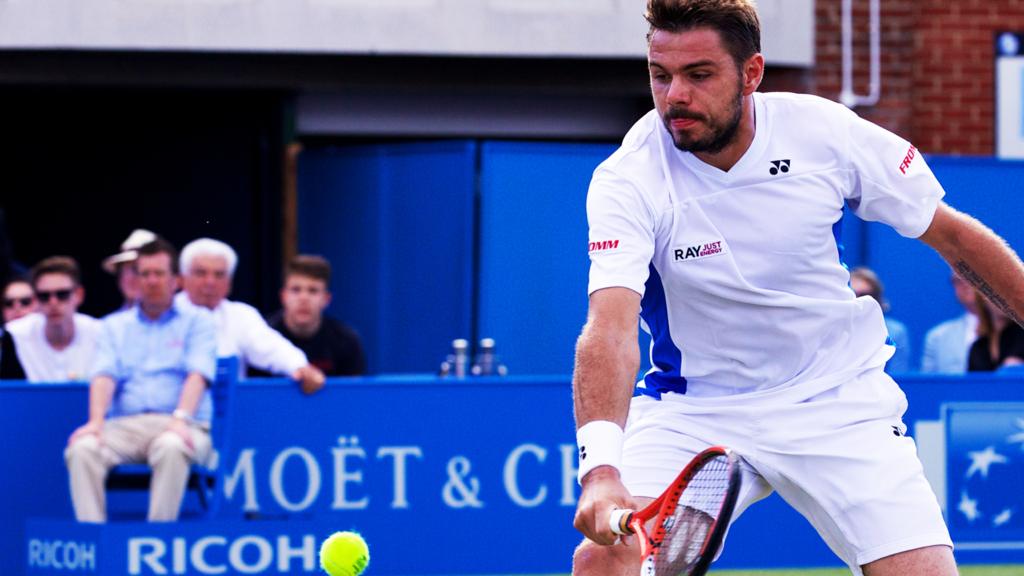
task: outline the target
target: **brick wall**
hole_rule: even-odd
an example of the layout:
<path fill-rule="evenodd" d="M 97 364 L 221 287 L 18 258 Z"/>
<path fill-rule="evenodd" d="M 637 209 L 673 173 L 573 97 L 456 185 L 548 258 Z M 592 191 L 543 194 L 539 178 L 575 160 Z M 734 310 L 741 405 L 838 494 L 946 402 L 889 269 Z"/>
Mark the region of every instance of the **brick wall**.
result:
<path fill-rule="evenodd" d="M 975 155 L 994 155 L 994 35 L 1000 30 L 1024 30 L 1024 0 L 882 0 L 882 67 L 881 98 L 877 106 L 856 108 L 859 114 L 911 140 L 927 153 Z M 788 69 L 769 69 L 764 88 L 806 91 L 838 101 L 841 85 L 841 0 L 816 0 L 816 65 L 813 71 L 804 74 Z M 854 0 L 854 19 L 855 91 L 860 94 L 868 93 L 868 0 Z"/>
<path fill-rule="evenodd" d="M 964 154 L 994 154 L 994 137 L 994 35 L 999 30 L 1024 29 L 1024 2 L 1017 0 L 960 0 L 956 2 L 929 0 L 922 7 L 915 33 L 915 54 L 918 64 L 914 66 L 915 100 L 913 107 L 915 133 L 922 149 Z"/>

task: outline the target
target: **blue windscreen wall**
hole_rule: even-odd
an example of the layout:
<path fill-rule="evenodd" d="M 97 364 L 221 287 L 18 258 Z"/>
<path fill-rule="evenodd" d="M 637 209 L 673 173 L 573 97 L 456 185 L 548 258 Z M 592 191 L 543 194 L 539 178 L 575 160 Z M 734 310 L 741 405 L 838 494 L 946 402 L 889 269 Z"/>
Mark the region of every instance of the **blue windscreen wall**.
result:
<path fill-rule="evenodd" d="M 586 320 L 588 255 L 587 248 L 586 194 L 592 172 L 615 148 L 609 145 L 587 144 L 488 142 L 483 145 L 481 167 L 480 250 L 480 298 L 479 319 L 480 335 L 495 338 L 503 361 L 515 372 L 562 374 L 571 373 L 575 338 Z"/>
<path fill-rule="evenodd" d="M 331 314 L 356 328 L 364 338 L 370 372 L 429 372 L 437 369 L 452 339 L 471 335 L 474 230 L 473 209 L 476 145 L 471 141 L 431 143 L 394 144 L 308 149 L 299 156 L 299 250 L 325 256 L 333 263 Z"/>
<path fill-rule="evenodd" d="M 576 338 L 586 319 L 589 260 L 587 253 L 588 232 L 586 214 L 586 193 L 594 169 L 616 149 L 616 145 L 512 142 L 488 142 L 483 145 L 481 162 L 480 257 L 479 277 L 480 299 L 478 322 L 480 336 L 495 337 L 503 361 L 515 372 L 535 374 L 563 374 L 571 372 Z M 651 339 L 641 331 L 641 373 L 650 367 L 646 352 Z"/>

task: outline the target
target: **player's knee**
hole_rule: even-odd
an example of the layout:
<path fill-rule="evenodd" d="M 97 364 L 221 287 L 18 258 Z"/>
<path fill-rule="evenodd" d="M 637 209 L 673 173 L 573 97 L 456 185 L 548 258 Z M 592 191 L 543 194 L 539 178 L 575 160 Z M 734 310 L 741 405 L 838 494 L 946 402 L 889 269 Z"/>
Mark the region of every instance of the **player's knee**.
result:
<path fill-rule="evenodd" d="M 622 545 L 603 546 L 585 539 L 576 549 L 573 556 L 573 576 L 619 576 L 638 573 L 639 567 L 638 561 L 639 557 L 638 552 L 632 548 Z"/>

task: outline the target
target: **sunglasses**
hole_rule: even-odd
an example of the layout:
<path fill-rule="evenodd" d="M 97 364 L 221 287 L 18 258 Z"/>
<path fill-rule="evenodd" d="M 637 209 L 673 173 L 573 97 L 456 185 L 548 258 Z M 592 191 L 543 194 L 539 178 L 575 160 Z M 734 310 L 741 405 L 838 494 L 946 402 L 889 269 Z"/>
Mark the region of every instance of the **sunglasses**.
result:
<path fill-rule="evenodd" d="M 16 304 L 22 307 L 26 307 L 30 306 L 33 302 L 33 296 L 25 296 L 27 297 L 7 298 L 3 298 L 3 304 L 4 308 L 13 308 Z"/>
<path fill-rule="evenodd" d="M 41 303 L 44 303 L 50 301 L 54 297 L 61 302 L 65 302 L 68 301 L 73 291 L 72 289 L 60 289 L 62 290 L 46 291 L 37 291 L 36 296 Z"/>

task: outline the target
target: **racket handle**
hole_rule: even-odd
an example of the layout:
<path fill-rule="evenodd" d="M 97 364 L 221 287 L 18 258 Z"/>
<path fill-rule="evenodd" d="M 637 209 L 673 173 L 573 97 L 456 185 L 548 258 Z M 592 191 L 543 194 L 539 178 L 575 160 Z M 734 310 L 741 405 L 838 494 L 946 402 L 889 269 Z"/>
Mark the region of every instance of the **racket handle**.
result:
<path fill-rule="evenodd" d="M 633 511 L 628 509 L 615 509 L 610 513 L 609 520 L 609 527 L 614 534 L 621 535 L 626 535 L 635 533 L 629 525 L 632 520 L 633 515 Z"/>

